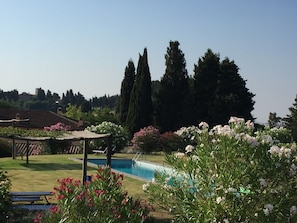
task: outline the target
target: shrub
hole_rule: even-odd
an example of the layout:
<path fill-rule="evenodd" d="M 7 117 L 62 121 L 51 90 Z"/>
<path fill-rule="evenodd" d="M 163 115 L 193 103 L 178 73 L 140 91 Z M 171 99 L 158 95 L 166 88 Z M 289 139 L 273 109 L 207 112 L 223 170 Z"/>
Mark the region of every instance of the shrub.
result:
<path fill-rule="evenodd" d="M 87 127 L 87 130 L 99 134 L 108 134 L 108 133 L 112 134 L 113 138 L 113 146 L 114 146 L 119 150 L 123 149 L 124 147 L 127 143 L 127 134 L 123 127 L 120 125 L 115 124 L 111 122 L 107 122 L 105 121 L 98 125 L 94 126 L 94 125 Z M 91 146 L 94 147 L 100 147 L 103 149 L 105 149 L 108 145 L 108 139 L 99 139 L 101 140 L 91 141 Z"/>
<path fill-rule="evenodd" d="M 155 151 L 158 151 L 160 148 L 160 133 L 158 129 L 157 129 L 152 126 L 148 126 L 143 128 L 138 132 L 135 133 L 132 140 L 133 146 L 138 150 L 148 153 Z"/>
<path fill-rule="evenodd" d="M 4 140 L 0 139 L 0 157 L 11 157 L 12 155 L 12 150 L 11 146 L 12 147 L 7 141 L 8 140 Z"/>
<path fill-rule="evenodd" d="M 81 222 L 98 223 L 109 223 L 111 222 L 116 223 L 129 222 L 133 223 L 140 222 L 144 222 L 153 206 L 139 199 L 134 199 L 128 196 L 127 192 L 123 192 L 122 185 L 123 175 L 115 173 L 108 167 L 99 167 L 97 174 L 92 176 L 90 181 L 86 182 L 83 186 L 79 180 L 74 180 L 70 178 L 58 180 L 59 186 L 54 188 L 58 204 L 52 207 L 49 212 L 42 214 L 38 214 L 34 222 L 51 223 L 56 223 L 60 222 L 69 223 Z"/>
<path fill-rule="evenodd" d="M 245 123 L 244 120 L 232 117 L 228 125 L 223 126 L 219 125 L 211 129 L 203 128 L 198 131 L 196 149 L 189 154 L 167 155 L 166 160 L 173 169 L 172 173 L 156 173 L 155 181 L 146 186 L 149 198 L 174 214 L 177 222 L 249 222 L 254 223 L 259 222 L 264 223 L 277 222 L 297 222 L 297 195 L 296 191 L 297 169 L 297 148 L 296 143 L 277 145 L 269 134 L 254 134 L 253 129 L 253 124 L 249 121 Z"/>
<path fill-rule="evenodd" d="M 4 222 L 6 219 L 7 214 L 9 213 L 11 204 L 11 200 L 9 195 L 10 189 L 11 184 L 6 172 L 4 172 L 0 170 L 0 222 Z"/>
<path fill-rule="evenodd" d="M 184 144 L 181 137 L 175 133 L 173 132 L 166 132 L 162 134 L 161 135 L 161 149 L 166 153 L 170 153 L 173 151 L 177 151 L 182 149 L 180 148 L 184 148 Z"/>
<path fill-rule="evenodd" d="M 196 126 L 192 126 L 188 127 L 183 127 L 176 131 L 175 133 L 179 136 L 180 136 L 184 144 L 183 143 L 183 147 L 187 145 L 196 145 L 198 140 L 197 137 L 199 134 L 201 130 Z"/>
<path fill-rule="evenodd" d="M 67 141 L 63 141 L 51 140 L 47 142 L 47 143 L 51 152 L 51 154 L 64 153 L 64 150 L 69 146 L 69 142 Z M 59 122 L 55 124 L 47 127 L 44 127 L 44 130 L 50 132 L 65 132 L 70 130 L 72 128 L 69 126 L 64 124 L 64 123 Z"/>
<path fill-rule="evenodd" d="M 275 142 L 285 143 L 289 143 L 293 142 L 293 137 L 292 139 L 291 131 L 289 129 L 282 127 L 276 127 L 270 128 L 267 126 L 266 126 L 263 131 L 260 131 L 256 133 L 259 134 L 263 134 L 270 135 Z"/>

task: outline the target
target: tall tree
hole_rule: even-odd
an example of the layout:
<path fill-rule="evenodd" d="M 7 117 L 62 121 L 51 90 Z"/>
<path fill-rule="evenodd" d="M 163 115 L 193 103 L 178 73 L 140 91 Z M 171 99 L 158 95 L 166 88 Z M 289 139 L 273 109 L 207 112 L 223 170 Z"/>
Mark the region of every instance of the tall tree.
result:
<path fill-rule="evenodd" d="M 253 98 L 255 95 L 246 88 L 246 81 L 242 78 L 238 72 L 239 70 L 238 66 L 227 58 L 220 62 L 220 55 L 213 53 L 209 48 L 204 56 L 198 60 L 198 64 L 194 66 L 194 101 L 195 99 L 194 113 L 198 119 L 197 122 L 204 121 L 206 122 L 211 126 L 218 124 L 223 124 L 228 122 L 230 116 L 234 116 L 241 117 L 247 120 L 253 120 L 251 113 L 254 108 L 254 103 Z"/>
<path fill-rule="evenodd" d="M 285 126 L 286 128 L 290 130 L 293 138 L 296 143 L 297 141 L 297 94 L 296 97 L 292 107 L 289 108 L 290 114 L 289 114 L 284 118 Z"/>
<path fill-rule="evenodd" d="M 204 121 L 211 125 L 214 123 L 214 102 L 216 94 L 216 90 L 218 78 L 220 71 L 220 59 L 219 54 L 213 53 L 211 49 L 208 49 L 204 56 L 198 60 L 198 63 L 194 65 L 194 84 L 193 82 L 194 88 L 194 93 L 195 107 L 193 107 L 193 113 L 195 114 L 196 120 L 192 120 L 198 123 Z"/>
<path fill-rule="evenodd" d="M 213 124 L 227 123 L 230 117 L 233 116 L 244 118 L 246 120 L 253 120 L 251 113 L 254 108 L 254 103 L 253 98 L 255 95 L 250 92 L 246 87 L 246 82 L 238 73 L 239 69 L 232 59 L 232 62 L 226 57 L 220 64 L 220 71 L 218 77 L 213 107 L 213 117 L 211 117 Z"/>
<path fill-rule="evenodd" d="M 121 123 L 125 125 L 127 117 L 129 106 L 129 104 L 131 93 L 133 86 L 135 78 L 135 68 L 134 64 L 132 60 L 129 60 L 128 64 L 125 69 L 124 79 L 123 80 L 121 86 L 120 105 L 120 119 Z"/>
<path fill-rule="evenodd" d="M 187 110 L 187 97 L 189 93 L 189 88 L 188 79 L 189 79 L 186 68 L 186 63 L 183 52 L 179 48 L 179 41 L 170 41 L 169 46 L 167 49 L 167 53 L 165 56 L 165 64 L 166 66 L 165 73 L 161 79 L 156 101 L 156 123 L 159 128 L 161 132 L 170 131 L 176 130 L 186 124 Z"/>
<path fill-rule="evenodd" d="M 145 48 L 142 57 L 140 54 L 135 79 L 131 93 L 128 112 L 126 121 L 126 125 L 130 133 L 133 134 L 138 131 L 142 128 L 148 126 L 152 124 L 153 111 L 151 93 L 151 77 L 149 69 L 148 61 L 147 56 L 147 49 Z"/>

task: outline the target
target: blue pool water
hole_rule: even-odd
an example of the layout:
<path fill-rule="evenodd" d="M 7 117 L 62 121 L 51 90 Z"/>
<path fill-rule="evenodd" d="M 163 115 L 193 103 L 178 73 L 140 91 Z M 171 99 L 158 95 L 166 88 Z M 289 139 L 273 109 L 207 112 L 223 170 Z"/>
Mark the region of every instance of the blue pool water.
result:
<path fill-rule="evenodd" d="M 134 176 L 145 179 L 146 180 L 151 180 L 155 177 L 154 176 L 155 171 L 162 171 L 168 168 L 166 168 L 160 165 L 150 163 L 141 161 L 134 161 L 130 159 L 113 159 L 111 162 L 111 168 L 117 171 L 133 175 Z M 88 159 L 88 162 L 93 164 L 100 165 L 106 165 L 106 159 Z"/>

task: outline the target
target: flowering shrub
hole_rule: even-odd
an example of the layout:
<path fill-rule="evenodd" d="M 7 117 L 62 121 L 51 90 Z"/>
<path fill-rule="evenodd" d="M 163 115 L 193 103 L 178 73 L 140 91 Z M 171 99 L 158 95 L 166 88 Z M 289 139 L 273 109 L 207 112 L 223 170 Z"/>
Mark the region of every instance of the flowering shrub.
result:
<path fill-rule="evenodd" d="M 223 223 L 234 222 L 268 222 L 297 222 L 297 195 L 296 191 L 297 175 L 297 148 L 296 143 L 276 145 L 272 137 L 264 132 L 255 134 L 253 130 L 253 123 L 232 116 L 228 125 L 223 126 L 219 125 L 211 129 L 205 128 L 202 124 L 196 139 L 197 143 L 196 149 L 189 154 L 167 155 L 166 160 L 174 171 L 170 174 L 164 172 L 156 174 L 155 180 L 144 187 L 147 191 L 150 199 L 158 203 L 164 208 L 171 211 L 175 215 L 177 222 L 219 222 Z"/>
<path fill-rule="evenodd" d="M 72 128 L 68 125 L 64 125 L 66 124 L 59 122 L 55 124 L 47 127 L 44 127 L 44 130 L 49 131 L 68 131 Z"/>
<path fill-rule="evenodd" d="M 59 186 L 54 188 L 56 197 L 58 202 L 56 206 L 51 207 L 50 211 L 44 214 L 38 214 L 33 222 L 52 223 L 58 223 L 62 222 L 67 223 L 83 222 L 94 223 L 109 223 L 111 222 L 116 223 L 129 222 L 133 223 L 144 222 L 153 206 L 145 202 L 138 199 L 133 199 L 127 195 L 127 192 L 122 191 L 122 185 L 123 175 L 115 173 L 109 167 L 99 167 L 97 174 L 92 176 L 91 181 L 86 182 L 83 186 L 79 180 L 74 180 L 70 178 L 58 180 Z"/>
<path fill-rule="evenodd" d="M 160 146 L 161 144 L 161 149 L 166 153 L 171 153 L 172 151 L 176 151 L 180 149 L 181 148 L 183 148 L 184 144 L 180 136 L 173 132 L 166 132 L 162 134 L 161 135 L 161 141 Z"/>
<path fill-rule="evenodd" d="M 275 142 L 287 143 L 291 143 L 293 141 L 292 137 L 291 132 L 289 129 L 282 127 L 277 127 L 269 128 L 267 125 L 262 132 L 257 132 L 257 134 L 265 134 L 270 135 Z"/>
<path fill-rule="evenodd" d="M 152 126 L 141 128 L 140 131 L 135 133 L 133 137 L 132 142 L 135 148 L 144 152 L 150 153 L 150 152 L 158 150 L 160 146 L 159 144 L 160 142 L 160 134 L 159 130 Z"/>
<path fill-rule="evenodd" d="M 127 144 L 127 134 L 123 127 L 120 125 L 115 124 L 111 122 L 107 122 L 105 121 L 98 125 L 94 126 L 94 125 L 87 127 L 87 130 L 100 134 L 104 134 L 108 133 L 112 134 L 113 138 L 113 145 L 116 146 L 117 149 L 120 150 Z M 106 148 L 108 144 L 107 139 L 102 140 L 92 141 L 91 144 L 93 147 L 97 147 Z"/>
<path fill-rule="evenodd" d="M 6 220 L 5 218 L 9 210 L 11 204 L 11 200 L 9 195 L 10 187 L 11 184 L 9 179 L 7 175 L 6 176 L 6 172 L 0 171 L 0 222 L 4 222 Z"/>
<path fill-rule="evenodd" d="M 201 129 L 199 127 L 195 126 L 192 126 L 188 127 L 182 127 L 174 133 L 181 137 L 184 143 L 184 146 L 189 144 L 196 145 L 197 143 L 197 137 L 201 131 Z"/>

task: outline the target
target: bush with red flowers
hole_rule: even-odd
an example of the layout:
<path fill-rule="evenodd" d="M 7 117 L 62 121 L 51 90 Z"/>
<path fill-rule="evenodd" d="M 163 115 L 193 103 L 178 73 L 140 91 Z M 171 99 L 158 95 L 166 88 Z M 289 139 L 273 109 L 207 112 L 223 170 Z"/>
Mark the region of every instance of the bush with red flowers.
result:
<path fill-rule="evenodd" d="M 57 223 L 61 222 L 66 223 L 86 222 L 93 223 L 110 223 L 112 222 L 116 223 L 131 222 L 133 223 L 144 222 L 147 218 L 150 211 L 153 207 L 145 201 L 138 199 L 134 199 L 128 196 L 127 192 L 123 191 L 122 187 L 123 175 L 114 172 L 108 167 L 99 167 L 97 174 L 92 176 L 90 181 L 88 181 L 83 185 L 80 181 L 69 178 L 58 180 L 59 186 L 54 188 L 57 201 L 57 204 L 44 214 L 38 214 L 34 220 L 34 222 L 51 223 Z"/>

